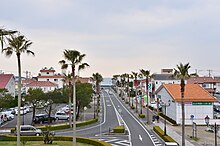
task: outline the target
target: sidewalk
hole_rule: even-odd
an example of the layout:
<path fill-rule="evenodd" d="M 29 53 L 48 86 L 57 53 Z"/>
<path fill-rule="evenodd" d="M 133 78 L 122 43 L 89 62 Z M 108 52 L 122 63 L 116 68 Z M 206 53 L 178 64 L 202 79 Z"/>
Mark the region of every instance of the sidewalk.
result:
<path fill-rule="evenodd" d="M 185 145 L 188 146 L 204 146 L 202 145 L 206 144 L 206 146 L 212 146 L 212 143 L 214 146 L 214 134 L 205 131 L 205 126 L 197 126 L 197 137 L 200 139 L 197 141 L 190 139 L 190 136 L 192 136 L 192 127 L 190 126 L 186 126 L 185 129 Z M 166 125 L 167 133 L 167 134 L 171 137 L 178 143 L 181 145 L 182 141 L 181 130 L 181 125 L 177 126 L 172 126 L 168 121 Z M 153 124 L 152 120 L 153 114 L 151 110 L 149 110 L 149 122 L 150 120 L 151 124 L 145 126 L 149 129 L 153 131 L 153 126 L 159 126 L 163 131 L 164 127 L 164 123 L 163 122 L 164 120 L 161 116 L 159 122 L 160 123 L 154 122 Z M 145 114 L 145 118 L 139 120 L 142 121 L 144 123 L 146 123 L 147 119 L 146 118 L 147 112 L 146 108 L 143 108 L 142 111 L 143 114 Z M 124 105 L 137 117 L 138 117 L 138 114 L 134 111 L 136 111 L 135 109 L 131 110 L 128 104 L 126 104 L 123 100 Z M 140 104 L 138 104 L 138 110 L 140 113 Z M 218 138 L 219 143 L 220 142 L 220 138 Z M 122 102 L 121 98 L 120 99 Z M 134 105 L 135 107 L 135 102 Z"/>
<path fill-rule="evenodd" d="M 189 137 L 192 136 L 192 126 L 185 126 L 185 145 L 188 146 L 214 146 L 214 133 L 209 132 L 205 131 L 206 127 L 207 126 L 197 126 L 197 135 L 198 141 L 193 140 Z M 181 129 L 181 125 L 177 126 L 172 126 L 172 124 L 167 121 L 166 127 L 167 131 L 167 134 L 171 137 L 178 143 L 181 145 L 182 141 L 182 137 L 181 135 L 182 131 Z M 149 108 L 149 120 L 151 123 L 150 125 L 146 125 L 147 128 L 151 130 L 153 130 L 153 126 L 159 126 L 163 131 L 164 127 L 164 123 L 163 122 L 164 120 L 161 116 L 159 122 L 160 123 L 154 122 L 153 124 L 152 120 L 153 114 L 151 110 Z M 132 110 L 127 103 L 126 105 L 124 101 L 123 102 L 126 106 L 137 118 L 138 116 L 139 115 L 135 112 L 136 110 L 134 109 Z M 143 107 L 142 111 L 143 115 L 144 113 L 146 118 L 147 113 L 147 109 Z M 141 119 L 140 120 L 144 123 L 146 123 L 147 119 L 145 118 Z M 218 146 L 220 146 L 220 139 L 218 136 L 217 140 Z M 138 110 L 140 113 L 140 104 L 138 104 Z M 134 105 L 135 107 L 135 102 Z"/>

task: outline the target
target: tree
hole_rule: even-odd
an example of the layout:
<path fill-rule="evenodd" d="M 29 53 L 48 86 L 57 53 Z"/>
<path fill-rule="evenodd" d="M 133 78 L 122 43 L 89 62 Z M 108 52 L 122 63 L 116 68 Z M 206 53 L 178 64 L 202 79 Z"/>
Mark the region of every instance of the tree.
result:
<path fill-rule="evenodd" d="M 97 117 L 98 115 L 98 109 L 100 97 L 100 84 L 103 80 L 103 78 L 101 74 L 97 73 L 93 73 L 92 76 L 92 80 L 95 81 L 96 89 L 96 94 L 98 98 L 97 107 L 96 112 L 97 110 Z M 95 119 L 95 115 L 94 113 L 94 117 Z"/>
<path fill-rule="evenodd" d="M 37 89 L 30 88 L 28 91 L 26 96 L 25 97 L 26 101 L 30 102 L 33 107 L 32 123 L 32 125 L 34 124 L 34 120 L 37 103 L 41 100 L 44 100 L 45 95 L 41 88 L 37 88 Z"/>
<path fill-rule="evenodd" d="M 56 89 L 53 91 L 52 91 L 45 93 L 43 101 L 44 99 L 45 103 L 48 103 L 47 108 L 45 110 L 48 114 L 48 123 L 49 125 L 51 121 L 50 120 L 52 108 L 52 104 L 55 103 L 60 103 L 60 99 L 62 96 L 61 91 L 60 91 Z"/>
<path fill-rule="evenodd" d="M 150 71 L 148 70 L 141 69 L 140 72 L 145 78 L 146 80 L 146 90 L 147 102 L 147 106 L 146 104 L 147 108 L 147 122 L 149 125 L 149 114 L 148 103 L 149 99 L 148 92 L 148 86 L 150 74 Z"/>
<path fill-rule="evenodd" d="M 22 35 L 18 34 L 16 35 L 12 35 L 8 38 L 7 39 L 8 43 L 8 47 L 2 49 L 2 53 L 3 51 L 7 57 L 9 57 L 14 53 L 15 53 L 17 57 L 18 69 L 19 80 L 18 83 L 18 108 L 17 125 L 17 146 L 20 146 L 20 116 L 21 98 L 21 54 L 24 53 L 35 55 L 33 54 L 35 53 L 28 49 L 31 45 L 33 43 L 29 40 L 25 40 L 27 39 Z"/>
<path fill-rule="evenodd" d="M 9 36 L 15 33 L 17 33 L 17 31 L 2 29 L 4 28 L 0 28 L 0 39 L 2 50 L 3 48 L 3 46 L 5 42 L 8 38 Z"/>
<path fill-rule="evenodd" d="M 75 113 L 76 107 L 76 100 L 75 83 L 75 73 L 76 67 L 77 65 L 81 65 L 84 64 L 84 66 L 90 66 L 86 63 L 82 63 L 82 61 L 86 55 L 85 54 L 81 54 L 79 51 L 75 50 L 64 50 L 64 56 L 65 60 L 62 60 L 58 62 L 62 65 L 61 68 L 62 69 L 67 69 L 70 64 L 71 68 L 72 74 L 73 79 L 72 77 L 73 91 L 73 146 L 76 146 L 76 117 L 75 115 L 76 111 Z"/>
<path fill-rule="evenodd" d="M 190 76 L 188 72 L 191 66 L 188 64 L 190 63 L 188 63 L 184 65 L 181 62 L 179 65 L 178 64 L 176 69 L 174 69 L 174 76 L 179 79 L 181 80 L 181 85 L 180 83 L 181 89 L 181 105 L 182 109 L 181 107 L 182 111 L 182 146 L 185 146 L 185 114 L 184 99 L 185 82 L 185 80 L 189 78 Z"/>
<path fill-rule="evenodd" d="M 1 97 L 0 98 L 0 111 L 11 107 L 15 106 L 15 101 L 14 103 L 15 99 L 15 98 L 9 94 L 5 94 Z"/>
<path fill-rule="evenodd" d="M 80 111 L 81 110 L 86 106 L 87 108 L 88 106 L 91 101 L 92 93 L 93 93 L 92 84 L 88 83 L 84 83 L 76 82 L 76 94 L 77 104 L 78 102 L 77 107 L 77 116 L 75 117 L 79 117 Z"/>
<path fill-rule="evenodd" d="M 138 72 L 132 72 L 132 73 L 134 77 L 134 82 L 138 81 L 137 80 L 138 74 Z M 136 112 L 138 112 L 137 105 L 138 101 L 137 103 L 137 88 L 135 87 L 135 92 L 136 106 Z M 135 83 L 133 84 L 135 85 Z"/>
<path fill-rule="evenodd" d="M 64 85 L 63 90 L 65 90 L 65 87 L 67 87 L 66 90 L 68 93 L 68 98 L 69 96 L 68 100 L 69 99 L 68 105 L 69 103 L 69 111 L 71 111 L 71 97 L 73 97 L 72 93 L 73 95 L 73 86 L 71 82 L 72 82 L 72 75 L 70 74 L 64 74 L 63 82 L 68 84 L 66 85 L 68 86 L 65 86 Z M 72 126 L 71 121 L 71 114 L 69 114 L 69 125 Z"/>

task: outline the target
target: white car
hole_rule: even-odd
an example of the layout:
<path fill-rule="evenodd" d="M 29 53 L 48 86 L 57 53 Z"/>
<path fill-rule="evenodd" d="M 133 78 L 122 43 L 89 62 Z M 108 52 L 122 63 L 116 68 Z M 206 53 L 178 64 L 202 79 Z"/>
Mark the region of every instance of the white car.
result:
<path fill-rule="evenodd" d="M 14 115 L 12 114 L 10 114 L 12 113 L 8 111 L 5 111 L 1 113 L 4 115 L 4 120 L 7 121 L 14 119 Z"/>
<path fill-rule="evenodd" d="M 22 107 L 20 109 L 20 114 L 22 115 L 26 114 L 26 110 Z M 16 106 L 15 111 L 15 115 L 18 115 L 18 108 Z"/>
<path fill-rule="evenodd" d="M 69 114 L 67 114 L 63 111 L 58 111 L 57 113 L 56 111 L 55 118 L 58 120 L 69 120 Z"/>

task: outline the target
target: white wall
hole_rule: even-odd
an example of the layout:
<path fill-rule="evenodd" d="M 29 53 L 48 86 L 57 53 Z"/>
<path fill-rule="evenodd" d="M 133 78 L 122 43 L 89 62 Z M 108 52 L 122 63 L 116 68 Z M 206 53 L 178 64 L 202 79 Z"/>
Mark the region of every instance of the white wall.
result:
<path fill-rule="evenodd" d="M 157 95 L 157 98 L 159 94 L 161 98 L 161 101 L 167 104 L 168 104 L 169 99 L 171 102 L 170 101 L 170 106 L 167 107 L 167 110 L 166 115 L 176 121 L 177 119 L 177 118 L 176 114 L 177 116 L 176 103 L 171 101 L 173 100 L 167 91 L 163 88 Z M 163 110 L 164 112 L 164 108 L 163 106 Z"/>
<path fill-rule="evenodd" d="M 62 78 L 53 78 L 47 77 L 49 78 L 38 78 L 38 81 L 49 81 L 58 85 L 58 88 L 62 88 L 63 87 L 63 83 Z M 56 79 L 56 81 L 53 80 Z"/>
<path fill-rule="evenodd" d="M 154 80 L 155 87 L 155 91 L 163 84 L 180 84 L 180 80 Z"/>
<path fill-rule="evenodd" d="M 210 120 L 213 119 L 213 104 L 211 105 L 192 105 L 192 104 L 190 101 L 189 103 L 185 103 L 185 121 L 186 125 L 190 125 L 192 124 L 192 120 L 190 118 L 191 115 L 194 115 L 194 119 L 195 123 L 197 121 L 198 123 L 196 124 L 204 124 L 204 119 L 206 116 L 207 114 L 210 118 Z M 171 118 L 177 122 L 177 124 L 181 124 L 182 122 L 182 114 L 181 103 L 177 103 L 171 102 L 170 106 L 168 108 L 167 106 L 167 111 L 166 115 Z M 157 98 L 159 94 L 161 97 L 161 101 L 168 103 L 168 100 L 171 100 L 172 102 L 172 99 L 169 93 L 163 88 L 157 93 Z M 163 110 L 164 112 L 164 107 Z"/>
<path fill-rule="evenodd" d="M 53 87 L 55 86 L 51 87 L 26 87 L 26 94 L 30 88 L 35 89 L 41 88 L 44 93 L 46 93 L 50 91 L 54 91 L 57 87 Z"/>

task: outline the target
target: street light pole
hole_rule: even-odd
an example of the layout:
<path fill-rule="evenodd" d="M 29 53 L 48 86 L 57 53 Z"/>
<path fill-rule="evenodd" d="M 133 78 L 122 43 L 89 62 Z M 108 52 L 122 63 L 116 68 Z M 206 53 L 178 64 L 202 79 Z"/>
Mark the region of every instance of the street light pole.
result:
<path fill-rule="evenodd" d="M 166 115 L 166 108 L 170 106 L 170 100 L 168 100 L 168 104 L 164 103 L 163 105 L 165 108 L 165 117 Z M 166 128 L 166 118 L 163 119 L 165 119 L 164 124 L 164 135 L 167 135 Z"/>
<path fill-rule="evenodd" d="M 22 98 L 23 104 L 23 126 L 24 124 L 24 114 L 25 116 L 24 112 L 24 108 L 25 98 L 24 97 Z"/>

